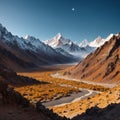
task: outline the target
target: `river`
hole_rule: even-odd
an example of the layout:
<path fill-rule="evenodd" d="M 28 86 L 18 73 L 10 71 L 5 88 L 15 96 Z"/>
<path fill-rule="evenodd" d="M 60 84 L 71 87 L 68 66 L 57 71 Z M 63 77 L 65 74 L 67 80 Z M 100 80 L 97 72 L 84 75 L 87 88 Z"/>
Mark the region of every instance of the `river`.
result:
<path fill-rule="evenodd" d="M 90 96 L 92 96 L 98 93 L 97 91 L 82 89 L 79 90 L 81 91 L 77 93 L 73 93 L 68 96 L 64 97 L 51 101 L 42 103 L 45 107 L 60 106 L 61 106 L 74 102 L 84 99 Z"/>

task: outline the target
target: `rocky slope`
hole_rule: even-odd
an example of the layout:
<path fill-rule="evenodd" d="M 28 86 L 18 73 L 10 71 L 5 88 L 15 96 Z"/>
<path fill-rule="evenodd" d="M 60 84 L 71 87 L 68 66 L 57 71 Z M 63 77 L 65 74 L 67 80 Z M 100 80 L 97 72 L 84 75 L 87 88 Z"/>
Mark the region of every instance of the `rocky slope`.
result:
<path fill-rule="evenodd" d="M 34 79 L 22 76 L 17 75 L 17 74 L 10 69 L 9 69 L 4 66 L 0 64 L 0 81 L 2 81 L 10 85 L 15 87 L 16 86 L 33 85 L 31 84 L 40 84 L 41 82 Z"/>
<path fill-rule="evenodd" d="M 105 42 L 105 44 L 97 49 L 94 53 L 92 53 L 89 55 L 81 62 L 73 68 L 72 68 L 64 73 L 64 75 L 69 76 L 69 77 L 78 79 L 87 80 L 94 82 L 107 83 L 114 83 L 118 84 L 120 82 L 119 77 L 120 79 L 120 70 L 119 72 L 120 64 L 120 35 L 119 33 L 116 37 L 115 34 L 110 40 L 110 41 Z"/>
<path fill-rule="evenodd" d="M 15 75 L 17 74 L 15 73 L 9 69 L 8 69 L 1 65 L 0 68 L 0 120 L 19 120 L 24 120 L 22 119 L 31 120 L 68 120 L 67 118 L 58 116 L 58 115 L 47 109 L 39 102 L 34 104 L 32 104 L 25 98 L 19 93 L 15 91 L 13 87 L 16 86 L 26 85 L 35 84 L 40 84 L 40 82 L 36 80 L 29 78 Z"/>

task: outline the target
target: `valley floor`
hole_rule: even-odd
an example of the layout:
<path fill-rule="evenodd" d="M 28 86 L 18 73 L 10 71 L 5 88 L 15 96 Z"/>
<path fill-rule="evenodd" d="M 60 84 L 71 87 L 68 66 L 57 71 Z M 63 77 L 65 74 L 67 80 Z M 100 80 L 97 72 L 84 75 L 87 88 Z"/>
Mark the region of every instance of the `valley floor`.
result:
<path fill-rule="evenodd" d="M 33 71 L 25 72 L 18 73 L 18 75 L 26 76 L 31 77 L 38 80 L 42 82 L 41 84 L 24 86 L 18 87 L 15 88 L 15 90 L 19 92 L 25 97 L 33 103 L 35 103 L 39 101 L 43 103 L 46 107 L 52 108 L 53 106 L 57 107 L 62 106 L 79 101 L 85 99 L 90 98 L 88 97 L 93 96 L 98 93 L 100 93 L 97 91 L 105 91 L 109 89 L 98 85 L 94 85 L 81 82 L 69 80 L 63 79 L 65 78 L 53 77 L 52 75 L 65 69 L 65 68 L 73 66 L 74 65 L 59 65 L 57 66 L 51 66 L 53 67 L 47 66 L 42 69 Z"/>
<path fill-rule="evenodd" d="M 55 106 L 55 107 L 59 106 L 63 106 L 69 104 L 69 103 L 73 103 L 73 102 L 81 100 L 90 97 L 88 96 L 93 96 L 98 93 L 95 91 L 89 90 L 81 89 L 81 91 L 77 93 L 72 93 L 69 95 L 65 97 L 62 97 L 58 99 L 51 101 L 42 103 L 44 106 L 49 107 Z"/>
<path fill-rule="evenodd" d="M 83 80 L 82 79 L 68 78 L 67 76 L 63 76 L 58 72 L 56 73 L 51 75 L 52 77 L 59 78 L 72 81 L 82 82 L 87 84 L 98 85 L 109 88 L 112 88 L 116 86 L 118 84 L 113 84 L 103 83 L 95 82 Z"/>
<path fill-rule="evenodd" d="M 120 88 L 119 86 L 114 88 L 106 88 L 102 86 L 89 84 L 81 82 L 76 81 L 68 80 L 61 78 L 53 77 L 52 75 L 56 74 L 58 72 L 62 72 L 60 71 L 66 69 L 64 68 L 57 69 L 52 67 L 52 71 L 50 70 L 51 68 L 49 70 L 45 69 L 44 71 L 39 70 L 35 71 L 19 73 L 17 74 L 20 75 L 31 77 L 36 79 L 39 81 L 41 81 L 40 84 L 24 85 L 15 88 L 15 90 L 19 92 L 32 103 L 35 103 L 39 101 L 43 103 L 46 107 L 49 107 L 49 109 L 61 116 L 65 116 L 74 120 L 81 120 L 83 119 L 79 119 L 83 113 L 87 111 L 93 107 L 94 107 L 96 111 L 96 105 L 100 110 L 101 112 L 102 108 L 104 108 L 113 103 L 115 104 L 119 104 L 120 102 Z M 28 109 L 20 108 L 16 106 L 8 105 L 4 105 L 0 103 L 0 120 L 8 120 L 9 117 L 12 120 L 16 120 L 18 116 L 18 120 L 22 120 L 24 115 L 24 119 L 33 120 L 38 120 L 36 119 L 43 120 L 47 120 L 47 119 L 42 113 L 37 115 L 37 111 L 32 111 L 32 109 Z M 87 116 L 85 120 L 89 120 L 89 116 L 86 112 Z M 113 108 L 109 107 L 105 112 L 110 109 L 110 110 Z M 94 111 L 93 111 L 88 114 L 93 114 Z M 117 111 L 117 116 L 119 116 L 118 112 Z M 78 116 L 76 118 L 72 118 L 76 116 Z M 107 120 L 111 120 L 109 119 L 104 119 Z"/>

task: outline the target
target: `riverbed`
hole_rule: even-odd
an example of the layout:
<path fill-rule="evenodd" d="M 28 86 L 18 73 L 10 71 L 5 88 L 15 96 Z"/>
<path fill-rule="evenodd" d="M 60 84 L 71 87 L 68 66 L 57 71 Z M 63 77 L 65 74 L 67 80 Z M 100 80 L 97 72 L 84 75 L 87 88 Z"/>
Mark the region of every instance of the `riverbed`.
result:
<path fill-rule="evenodd" d="M 68 96 L 64 97 L 62 97 L 62 98 L 47 102 L 42 103 L 45 107 L 60 106 L 62 106 L 68 104 L 72 102 L 76 102 L 76 101 L 84 99 L 90 97 L 88 96 L 93 96 L 99 92 L 91 90 L 80 89 L 81 91 L 77 93 L 73 93 Z"/>

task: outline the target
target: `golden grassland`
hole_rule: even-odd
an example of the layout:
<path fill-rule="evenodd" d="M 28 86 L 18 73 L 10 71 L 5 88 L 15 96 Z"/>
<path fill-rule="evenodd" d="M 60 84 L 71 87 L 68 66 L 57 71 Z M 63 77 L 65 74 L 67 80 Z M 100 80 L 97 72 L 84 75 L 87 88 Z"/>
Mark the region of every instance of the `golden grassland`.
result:
<path fill-rule="evenodd" d="M 25 97 L 29 100 L 32 101 L 32 100 L 37 101 L 41 101 L 43 102 L 51 100 L 60 98 L 64 96 L 66 96 L 71 93 L 73 92 L 77 92 L 80 90 L 73 88 L 69 87 L 65 87 L 49 83 L 47 84 L 42 84 L 32 85 L 21 87 L 15 88 L 15 90 L 19 92 Z"/>
<path fill-rule="evenodd" d="M 62 97 L 65 96 L 69 95 L 71 93 L 80 91 L 79 90 L 79 88 L 85 88 L 94 90 L 103 91 L 107 90 L 109 88 L 105 88 L 101 86 L 98 86 L 87 84 L 80 82 L 72 81 L 59 78 L 54 78 L 50 75 L 55 73 L 55 71 L 49 72 L 51 71 L 47 71 L 43 72 L 30 72 L 18 73 L 18 75 L 27 76 L 38 80 L 43 82 L 43 83 L 35 85 L 29 85 L 20 87 L 16 87 L 15 90 L 19 92 L 25 97 L 29 100 L 32 101 L 47 101 L 57 99 Z"/>
<path fill-rule="evenodd" d="M 109 89 L 99 85 L 94 85 L 81 82 L 74 81 L 70 80 L 66 80 L 62 78 L 55 78 L 50 75 L 57 73 L 55 71 L 49 72 L 50 71 L 47 72 L 36 72 L 22 73 L 18 73 L 19 75 L 26 76 L 37 79 L 38 80 L 45 82 L 51 83 L 55 85 L 67 85 L 65 86 L 69 85 L 67 86 L 73 86 L 75 88 L 83 88 L 99 91 L 105 91 Z"/>
<path fill-rule="evenodd" d="M 85 112 L 86 110 L 96 106 L 100 108 L 104 108 L 109 105 L 113 103 L 118 104 L 120 103 L 120 84 L 118 87 L 112 88 L 112 89 L 98 94 L 94 96 L 92 96 L 88 98 L 72 103 L 62 106 L 53 107 L 49 108 L 53 110 L 53 111 L 61 116 L 65 116 L 69 118 L 73 117 L 79 114 L 79 115 Z"/>

